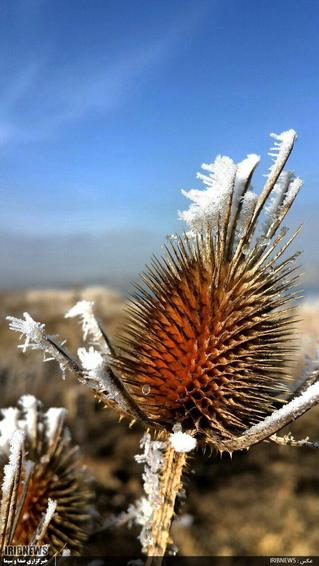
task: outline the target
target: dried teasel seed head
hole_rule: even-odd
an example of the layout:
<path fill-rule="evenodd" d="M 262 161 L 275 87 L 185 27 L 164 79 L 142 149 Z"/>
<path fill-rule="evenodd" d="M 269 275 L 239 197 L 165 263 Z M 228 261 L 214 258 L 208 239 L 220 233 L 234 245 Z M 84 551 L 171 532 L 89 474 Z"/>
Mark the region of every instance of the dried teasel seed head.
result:
<path fill-rule="evenodd" d="M 170 430 L 178 423 L 186 430 L 195 431 L 198 439 L 218 446 L 219 442 L 240 434 L 277 408 L 290 376 L 289 360 L 294 349 L 295 319 L 291 302 L 294 297 L 292 289 L 296 282 L 294 257 L 283 260 L 282 256 L 290 242 L 282 243 L 285 233 L 277 231 L 301 185 L 301 181 L 285 174 L 283 181 L 280 175 L 294 143 L 295 133 L 291 130 L 275 137 L 275 159 L 263 190 L 259 196 L 252 192 L 250 182 L 259 158 L 253 154 L 237 166 L 230 158 L 218 157 L 213 164 L 203 166 L 208 175 L 199 174 L 206 186 L 205 191 L 195 190 L 185 194 L 194 202 L 181 216 L 189 225 L 190 233 L 171 241 L 161 259 L 154 259 L 143 275 L 143 282 L 127 310 L 126 318 L 117 342 L 118 351 L 113 360 L 113 370 L 119 372 L 127 390 L 155 427 Z M 266 219 L 258 223 L 262 212 Z"/>
<path fill-rule="evenodd" d="M 2 485 L 2 497 L 0 513 L 0 548 L 7 544 L 30 544 L 35 542 L 50 545 L 50 554 L 60 552 L 66 547 L 74 554 L 78 554 L 86 540 L 90 530 L 92 500 L 93 496 L 87 471 L 80 463 L 77 447 L 73 446 L 70 434 L 64 423 L 65 409 L 53 408 L 44 411 L 40 402 L 30 395 L 25 395 L 20 399 L 16 408 L 2 409 L 0 425 L 0 477 Z M 16 442 L 11 440 L 17 436 Z"/>

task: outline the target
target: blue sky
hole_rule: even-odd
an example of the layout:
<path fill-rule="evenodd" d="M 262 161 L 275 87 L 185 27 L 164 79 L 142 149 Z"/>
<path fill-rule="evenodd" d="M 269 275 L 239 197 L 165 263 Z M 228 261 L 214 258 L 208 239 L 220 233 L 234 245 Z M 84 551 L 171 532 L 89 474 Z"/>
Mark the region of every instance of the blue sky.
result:
<path fill-rule="evenodd" d="M 264 156 L 258 180 L 268 168 L 269 132 L 295 128 L 300 136 L 290 166 L 306 180 L 291 221 L 304 220 L 306 225 L 302 242 L 306 250 L 305 260 L 314 262 L 318 239 L 315 218 L 319 211 L 318 187 L 319 153 L 318 118 L 319 110 L 318 36 L 319 4 L 316 0 L 204 0 L 67 0 L 3 0 L 0 13 L 0 110 L 1 262 L 5 264 L 3 285 L 42 284 L 102 280 L 115 273 L 129 277 L 139 270 L 153 249 L 157 250 L 165 235 L 178 229 L 175 209 L 186 207 L 179 189 L 197 186 L 195 174 L 202 162 L 212 160 L 217 153 L 229 154 L 238 161 L 253 151 Z"/>

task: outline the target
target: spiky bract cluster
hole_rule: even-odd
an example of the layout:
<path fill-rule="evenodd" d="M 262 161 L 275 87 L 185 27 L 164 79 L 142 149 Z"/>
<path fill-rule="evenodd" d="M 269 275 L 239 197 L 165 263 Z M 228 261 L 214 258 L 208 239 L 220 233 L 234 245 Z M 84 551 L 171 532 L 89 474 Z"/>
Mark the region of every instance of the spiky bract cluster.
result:
<path fill-rule="evenodd" d="M 171 429 L 176 422 L 181 423 L 183 430 L 197 430 L 197 438 L 219 445 L 218 441 L 238 435 L 275 409 L 289 377 L 287 365 L 293 349 L 294 315 L 290 303 L 294 295 L 291 290 L 296 279 L 292 274 L 294 257 L 279 260 L 290 242 L 281 243 L 286 233 L 277 231 L 295 196 L 296 179 L 290 173 L 285 185 L 279 176 L 293 145 L 294 133 L 286 132 L 289 136 L 279 142 L 277 159 L 270 172 L 265 188 L 259 197 L 248 198 L 252 174 L 258 161 L 254 155 L 238 166 L 219 157 L 212 166 L 205 166 L 212 174 L 203 181 L 209 186 L 205 192 L 191 191 L 187 194 L 194 202 L 184 216 L 191 228 L 190 233 L 166 246 L 166 254 L 159 260 L 155 258 L 143 276 L 144 285 L 138 286 L 138 293 L 128 308 L 127 317 L 119 339 L 117 355 L 113 363 L 114 371 L 120 371 L 125 387 L 140 408 L 156 426 Z M 277 201 L 271 217 L 265 220 L 258 235 L 257 220 L 268 198 L 274 189 Z M 245 210 L 245 200 L 254 203 Z"/>
<path fill-rule="evenodd" d="M 52 408 L 44 412 L 40 402 L 30 395 L 21 398 L 16 408 L 3 409 L 0 424 L 0 446 L 2 493 L 0 516 L 0 547 L 9 544 L 50 544 L 50 554 L 60 552 L 66 547 L 74 554 L 78 554 L 87 538 L 90 525 L 92 493 L 86 469 L 80 464 L 78 450 L 72 443 L 70 435 L 64 424 L 65 410 Z M 12 440 L 14 436 L 20 435 L 20 448 L 16 449 Z M 18 453 L 12 458 L 12 450 Z M 9 459 L 10 445 L 11 455 Z"/>

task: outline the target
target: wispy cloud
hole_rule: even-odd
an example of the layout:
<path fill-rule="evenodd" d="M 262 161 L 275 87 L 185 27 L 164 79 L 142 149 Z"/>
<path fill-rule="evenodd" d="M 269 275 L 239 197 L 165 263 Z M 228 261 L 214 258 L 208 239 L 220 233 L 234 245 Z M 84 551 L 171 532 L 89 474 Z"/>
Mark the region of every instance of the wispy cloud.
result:
<path fill-rule="evenodd" d="M 80 61 L 68 60 L 62 68 L 54 68 L 52 61 L 52 52 L 35 56 L 26 64 L 24 60 L 11 72 L 0 97 L 0 143 L 40 141 L 56 135 L 62 128 L 82 119 L 99 114 L 106 114 L 122 105 L 134 92 L 137 84 L 142 85 L 149 71 L 159 66 L 169 59 L 188 34 L 193 33 L 204 14 L 195 17 L 195 13 L 189 13 L 184 19 L 173 22 L 171 28 L 156 34 L 159 39 L 146 41 L 141 38 L 135 49 L 125 50 L 114 56 L 112 61 L 100 59 L 98 67 L 93 60 L 85 63 Z"/>

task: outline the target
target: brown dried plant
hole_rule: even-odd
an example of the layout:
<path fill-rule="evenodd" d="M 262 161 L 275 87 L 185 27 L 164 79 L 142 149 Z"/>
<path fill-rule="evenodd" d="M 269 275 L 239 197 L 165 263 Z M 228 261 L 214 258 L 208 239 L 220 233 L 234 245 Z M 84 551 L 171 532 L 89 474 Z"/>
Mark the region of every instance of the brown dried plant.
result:
<path fill-rule="evenodd" d="M 266 439 L 286 444 L 317 446 L 307 441 L 295 441 L 289 437 L 278 438 L 275 433 L 316 404 L 319 399 L 318 366 L 316 362 L 308 369 L 296 388 L 291 382 L 292 366 L 297 337 L 294 304 L 298 294 L 295 290 L 298 280 L 295 263 L 298 253 L 286 257 L 285 252 L 301 228 L 286 240 L 286 229 L 280 228 L 302 184 L 300 179 L 284 169 L 296 138 L 295 132 L 290 130 L 274 137 L 273 162 L 261 193 L 257 195 L 252 189 L 251 181 L 260 157 L 252 154 L 239 164 L 221 155 L 211 164 L 203 164 L 204 173 L 197 174 L 207 188 L 183 193 L 192 201 L 189 209 L 179 214 L 188 226 L 188 233 L 171 238 L 161 259 L 153 258 L 128 306 L 125 322 L 111 343 L 94 317 L 91 303 L 79 302 L 66 316 L 81 316 L 85 338 L 91 337 L 90 350 L 79 349 L 77 361 L 55 339 L 45 335 L 44 326 L 25 313 L 25 320 L 10 318 L 10 327 L 25 336 L 24 350 L 40 348 L 58 361 L 63 372 L 69 369 L 91 388 L 102 402 L 134 420 L 141 419 L 148 431 L 142 442 L 144 454 L 137 459 L 145 463 L 144 484 L 146 496 L 129 509 L 128 518 L 142 525 L 141 540 L 143 549 L 150 557 L 163 556 L 170 540 L 170 527 L 188 453 L 197 445 L 214 449 L 221 453 L 244 449 Z"/>
<path fill-rule="evenodd" d="M 91 520 L 92 490 L 89 483 L 88 473 L 79 460 L 78 448 L 72 446 L 71 436 L 64 424 L 65 413 L 63 409 L 54 408 L 44 411 L 40 402 L 30 395 L 25 395 L 19 400 L 17 408 L 10 407 L 1 411 L 0 432 L 0 479 L 2 486 L 0 514 L 0 556 L 4 551 L 6 545 L 48 545 L 50 554 L 59 553 L 66 548 L 73 554 L 79 554 L 88 536 Z"/>

